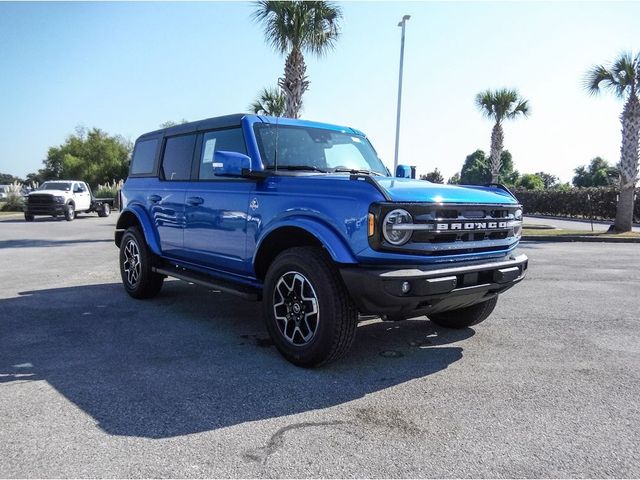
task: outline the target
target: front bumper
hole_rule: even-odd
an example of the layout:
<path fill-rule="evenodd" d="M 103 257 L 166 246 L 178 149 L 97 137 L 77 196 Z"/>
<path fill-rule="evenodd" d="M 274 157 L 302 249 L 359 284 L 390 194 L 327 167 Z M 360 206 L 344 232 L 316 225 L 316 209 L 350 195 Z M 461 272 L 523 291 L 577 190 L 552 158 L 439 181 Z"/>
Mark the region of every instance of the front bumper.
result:
<path fill-rule="evenodd" d="M 51 204 L 37 204 L 25 205 L 24 210 L 25 213 L 33 215 L 60 215 L 64 214 L 65 210 L 65 203 L 53 203 Z"/>
<path fill-rule="evenodd" d="M 519 254 L 488 262 L 477 262 L 453 265 L 444 267 L 442 265 L 428 266 L 423 265 L 392 268 L 366 267 L 345 267 L 340 269 L 343 280 L 353 300 L 361 314 L 382 316 L 394 320 L 441 312 L 466 307 L 487 300 L 507 290 L 524 278 L 528 265 L 527 255 Z"/>

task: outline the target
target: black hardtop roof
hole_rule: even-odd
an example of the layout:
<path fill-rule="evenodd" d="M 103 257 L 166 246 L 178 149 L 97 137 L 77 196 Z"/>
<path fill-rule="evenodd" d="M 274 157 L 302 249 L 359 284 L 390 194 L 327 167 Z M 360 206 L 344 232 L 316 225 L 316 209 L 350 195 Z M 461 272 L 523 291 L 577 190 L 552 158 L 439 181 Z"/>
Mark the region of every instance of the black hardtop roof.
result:
<path fill-rule="evenodd" d="M 241 122 L 241 120 L 249 114 L 243 113 L 237 113 L 223 116 L 215 117 L 177 125 L 170 127 L 146 133 L 140 136 L 139 139 L 143 139 L 147 137 L 168 136 L 176 135 L 212 129 L 239 126 Z"/>

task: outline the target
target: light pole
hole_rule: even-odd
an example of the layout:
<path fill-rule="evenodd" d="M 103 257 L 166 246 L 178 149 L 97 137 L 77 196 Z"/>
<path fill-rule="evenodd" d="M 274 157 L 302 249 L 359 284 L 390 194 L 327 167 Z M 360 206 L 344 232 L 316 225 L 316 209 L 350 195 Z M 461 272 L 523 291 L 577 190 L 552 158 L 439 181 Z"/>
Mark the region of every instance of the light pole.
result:
<path fill-rule="evenodd" d="M 405 44 L 405 31 L 406 21 L 410 19 L 410 15 L 404 15 L 398 25 L 398 26 L 402 28 L 401 41 L 400 60 L 399 73 L 398 96 L 397 110 L 396 133 L 395 145 L 394 166 L 393 174 L 395 177 L 398 163 L 399 141 L 401 111 L 402 84 L 403 72 L 404 42 Z"/>

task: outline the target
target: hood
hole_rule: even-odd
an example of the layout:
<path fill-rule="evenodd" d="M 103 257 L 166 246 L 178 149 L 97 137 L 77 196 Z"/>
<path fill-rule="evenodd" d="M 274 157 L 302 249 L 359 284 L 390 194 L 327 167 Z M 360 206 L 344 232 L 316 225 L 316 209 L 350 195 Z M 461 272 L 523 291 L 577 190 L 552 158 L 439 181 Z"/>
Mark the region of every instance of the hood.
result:
<path fill-rule="evenodd" d="M 436 184 L 422 180 L 387 177 L 374 177 L 393 202 L 419 202 L 442 203 L 458 203 L 515 204 L 519 203 L 509 193 L 496 187 L 464 186 Z"/>
<path fill-rule="evenodd" d="M 35 190 L 29 193 L 29 195 L 34 194 L 48 194 L 56 196 L 64 196 L 70 194 L 70 191 L 56 190 L 52 190 L 47 189 L 43 190 Z"/>

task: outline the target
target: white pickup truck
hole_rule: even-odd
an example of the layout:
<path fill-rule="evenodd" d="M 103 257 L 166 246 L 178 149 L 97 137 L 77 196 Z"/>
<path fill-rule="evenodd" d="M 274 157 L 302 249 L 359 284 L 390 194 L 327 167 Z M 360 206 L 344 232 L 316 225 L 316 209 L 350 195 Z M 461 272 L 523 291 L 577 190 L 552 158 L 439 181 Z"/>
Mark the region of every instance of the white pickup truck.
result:
<path fill-rule="evenodd" d="M 101 198 L 94 198 L 90 188 L 84 181 L 70 180 L 45 181 L 39 188 L 28 195 L 25 203 L 24 214 L 26 221 L 33 221 L 36 215 L 44 215 L 56 217 L 63 215 L 67 221 L 72 221 L 76 216 L 78 212 L 96 212 L 101 217 L 109 217 L 115 199 Z"/>

